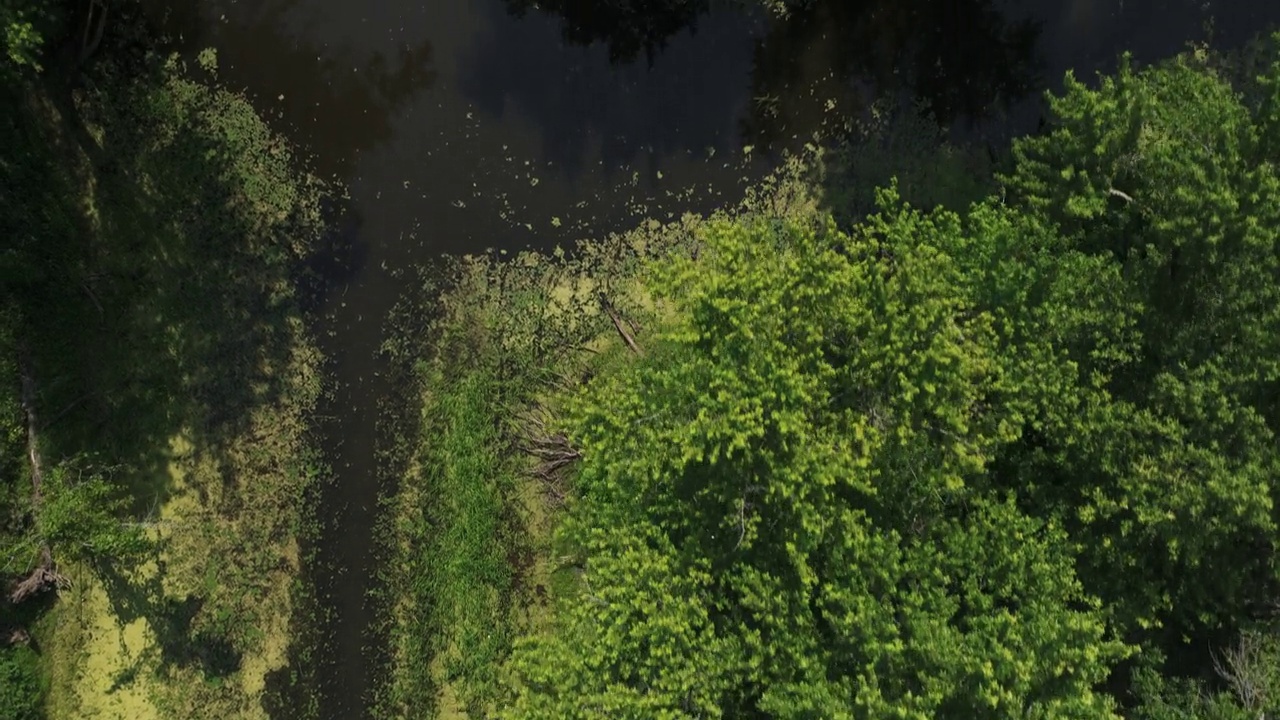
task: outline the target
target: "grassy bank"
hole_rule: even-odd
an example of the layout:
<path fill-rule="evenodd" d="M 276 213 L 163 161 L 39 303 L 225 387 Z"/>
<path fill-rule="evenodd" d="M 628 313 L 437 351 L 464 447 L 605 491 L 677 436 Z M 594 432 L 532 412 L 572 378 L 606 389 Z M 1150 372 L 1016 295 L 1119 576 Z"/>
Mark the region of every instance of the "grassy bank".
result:
<path fill-rule="evenodd" d="M 54 557 L 71 583 L 31 626 L 42 668 L 48 717 L 264 717 L 273 695 L 288 691 L 294 603 L 300 566 L 298 538 L 307 525 L 306 500 L 321 474 L 321 459 L 311 440 L 311 415 L 322 390 L 321 359 L 304 320 L 298 287 L 321 227 L 319 202 L 325 187 L 300 170 L 288 145 L 270 131 L 244 97 L 215 88 L 216 59 L 207 53 L 192 70 L 147 52 L 145 43 L 123 31 L 104 42 L 100 61 L 76 77 L 52 74 L 7 85 L 0 139 L 8 151 L 0 165 L 0 223 L 8 333 L 28 352 L 40 417 L 38 444 L 46 466 L 106 479 L 117 502 L 116 528 L 142 535 L 149 549 L 135 557 L 118 557 L 73 540 L 53 544 Z M 5 466 L 9 547 L 21 548 L 49 529 L 29 497 L 30 467 Z M 11 578 L 26 573 L 31 553 L 13 552 L 4 573 Z"/>
<path fill-rule="evenodd" d="M 500 437 L 492 419 L 499 390 L 489 374 L 481 372 L 463 380 L 449 390 L 423 398 L 425 413 L 422 430 L 433 442 L 418 454 L 392 507 L 398 519 L 395 536 L 401 545 L 393 575 L 404 575 L 394 612 L 399 626 L 392 635 L 396 680 L 386 691 L 387 708 L 396 707 L 398 715 L 440 706 L 432 689 L 448 678 L 467 677 L 469 688 L 451 702 L 481 704 L 493 678 L 487 676 L 511 641 L 507 615 L 513 592 L 513 571 L 507 560 L 516 541 L 505 513 L 515 482 L 510 462 L 504 462 Z"/>

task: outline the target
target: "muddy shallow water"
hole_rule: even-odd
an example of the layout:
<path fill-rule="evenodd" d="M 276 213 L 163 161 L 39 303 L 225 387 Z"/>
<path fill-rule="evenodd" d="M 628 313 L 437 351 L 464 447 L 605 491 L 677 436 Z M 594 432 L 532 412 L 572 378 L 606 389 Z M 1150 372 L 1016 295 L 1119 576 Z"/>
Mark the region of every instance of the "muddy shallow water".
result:
<path fill-rule="evenodd" d="M 818 127 L 862 112 L 865 98 L 884 90 L 914 94 L 964 137 L 999 144 L 1010 134 L 1035 129 L 1042 93 L 1072 67 L 1081 78 L 1114 67 L 1117 52 L 1131 49 L 1140 62 L 1171 55 L 1196 39 L 1232 46 L 1280 19 L 1280 3 L 1211 0 L 821 0 L 785 22 L 710 0 L 396 0 L 378 3 L 343 0 L 212 0 L 172 7 L 157 0 L 152 9 L 187 52 L 216 48 L 221 83 L 246 91 L 265 115 L 304 149 L 318 174 L 339 178 L 350 190 L 349 210 L 340 225 L 344 242 L 326 295 L 322 339 L 338 388 L 328 410 L 328 450 L 337 477 L 321 501 L 322 533 L 312 580 L 331 619 L 323 626 L 318 685 L 325 718 L 361 718 L 378 658 L 368 634 L 378 480 L 374 465 L 380 402 L 397 397 L 376 360 L 387 314 L 412 280 L 407 269 L 445 253 L 562 245 L 634 225 L 639 219 L 708 210 L 736 200 L 745 184 L 770 169 L 771 149 L 805 140 Z"/>

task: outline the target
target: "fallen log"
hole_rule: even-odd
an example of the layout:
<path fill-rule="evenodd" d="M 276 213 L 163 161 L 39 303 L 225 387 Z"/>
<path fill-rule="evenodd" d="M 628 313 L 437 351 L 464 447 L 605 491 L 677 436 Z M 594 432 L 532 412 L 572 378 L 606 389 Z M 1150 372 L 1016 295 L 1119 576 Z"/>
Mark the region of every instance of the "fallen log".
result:
<path fill-rule="evenodd" d="M 599 299 L 602 307 L 610 318 L 615 328 L 629 349 L 636 354 L 642 354 L 642 351 L 633 338 L 624 327 L 622 320 L 604 293 L 599 293 Z M 631 327 L 635 328 L 634 323 Z"/>
<path fill-rule="evenodd" d="M 72 586 L 69 578 L 57 571 L 56 564 L 53 559 L 51 548 L 46 544 L 41 547 L 39 560 L 36 566 L 27 577 L 15 584 L 8 600 L 15 605 L 19 604 L 30 598 L 51 590 L 62 590 Z"/>

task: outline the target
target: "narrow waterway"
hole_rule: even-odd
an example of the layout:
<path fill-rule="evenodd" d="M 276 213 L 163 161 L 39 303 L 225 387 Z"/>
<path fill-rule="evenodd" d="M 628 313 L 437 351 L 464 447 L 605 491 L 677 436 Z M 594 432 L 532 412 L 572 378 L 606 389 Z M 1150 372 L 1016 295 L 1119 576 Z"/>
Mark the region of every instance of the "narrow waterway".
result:
<path fill-rule="evenodd" d="M 644 217 L 666 218 L 725 205 L 770 167 L 771 149 L 803 141 L 825 124 L 862 113 L 868 98 L 889 90 L 913 94 L 964 135 L 993 143 L 1036 126 L 1042 89 L 1054 86 L 1069 67 L 1082 77 L 1114 67 L 1117 52 L 1131 49 L 1140 61 L 1165 57 L 1209 36 L 1219 45 L 1234 45 L 1280 18 L 1280 4 L 1217 0 L 820 0 L 784 22 L 728 2 L 621 0 L 391 0 L 377 4 L 332 0 L 207 0 L 197 4 L 152 3 L 185 50 L 217 49 L 220 82 L 248 92 L 260 110 L 310 154 L 312 167 L 350 190 L 323 308 L 322 339 L 336 386 L 324 431 L 335 476 L 318 509 L 323 526 L 311 579 L 327 615 L 317 677 L 324 716 L 346 720 L 364 716 L 378 658 L 368 594 L 374 579 L 379 407 L 402 391 L 384 381 L 378 358 L 386 316 L 412 280 L 410 269 L 441 254 L 562 245 L 628 227 Z"/>

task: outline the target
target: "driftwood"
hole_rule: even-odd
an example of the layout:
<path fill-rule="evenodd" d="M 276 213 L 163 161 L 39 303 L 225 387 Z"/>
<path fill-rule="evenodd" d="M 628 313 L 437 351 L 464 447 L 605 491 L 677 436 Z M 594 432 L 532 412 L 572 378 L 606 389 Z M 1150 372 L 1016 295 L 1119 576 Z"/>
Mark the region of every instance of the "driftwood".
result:
<path fill-rule="evenodd" d="M 537 465 L 532 471 L 532 475 L 542 481 L 550 499 L 557 505 L 563 505 L 566 500 L 567 492 L 563 484 L 564 470 L 573 463 L 581 458 L 581 452 L 573 448 L 567 436 L 562 433 L 548 433 L 543 419 L 534 413 L 525 418 L 526 424 L 525 437 L 529 439 L 522 445 L 521 450 L 539 461 Z"/>
<path fill-rule="evenodd" d="M 21 379 L 21 406 L 25 415 L 27 430 L 27 453 L 32 482 L 32 506 L 37 515 L 42 501 L 44 465 L 39 451 L 38 436 L 39 423 L 36 408 L 36 385 L 29 355 L 24 348 L 19 350 L 19 368 Z M 38 563 L 26 578 L 16 583 L 9 595 L 10 603 L 17 604 L 46 591 L 70 587 L 70 580 L 58 572 L 49 543 L 45 542 L 40 545 Z"/>
<path fill-rule="evenodd" d="M 623 326 L 623 321 L 604 293 L 599 293 L 599 299 L 602 307 L 610 318 L 615 328 L 629 349 L 636 354 L 642 354 L 642 351 L 633 338 Z M 629 321 L 627 322 L 635 332 L 637 326 Z"/>
<path fill-rule="evenodd" d="M 0 647 L 6 646 L 27 646 L 31 644 L 32 640 L 30 633 L 25 628 L 19 627 L 6 627 L 0 630 Z"/>

